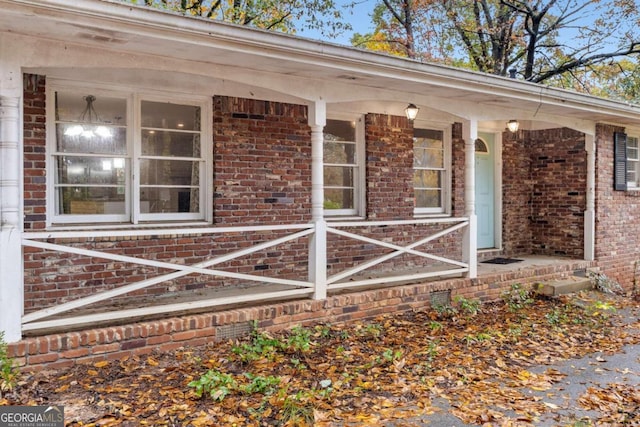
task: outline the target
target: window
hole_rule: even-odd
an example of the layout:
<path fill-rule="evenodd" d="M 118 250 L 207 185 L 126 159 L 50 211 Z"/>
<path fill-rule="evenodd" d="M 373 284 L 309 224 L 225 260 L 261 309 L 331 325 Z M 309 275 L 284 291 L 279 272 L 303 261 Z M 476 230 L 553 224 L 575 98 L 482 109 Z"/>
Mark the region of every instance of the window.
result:
<path fill-rule="evenodd" d="M 447 134 L 444 130 L 425 129 L 415 128 L 413 142 L 414 159 L 413 163 L 414 175 L 413 179 L 415 202 L 415 214 L 439 214 L 448 213 L 450 180 L 450 143 Z"/>
<path fill-rule="evenodd" d="M 97 223 L 161 221 L 170 220 L 202 220 L 206 218 L 204 188 L 210 163 L 205 154 L 208 150 L 202 145 L 206 139 L 201 125 L 203 115 L 207 109 L 206 102 L 198 103 L 153 98 L 137 94 L 54 88 L 50 93 L 53 104 L 49 122 L 53 127 L 49 146 L 51 171 L 49 185 L 53 197 L 50 201 L 51 223 Z"/>
<path fill-rule="evenodd" d="M 324 148 L 323 152 L 324 164 L 324 203 L 325 215 L 358 215 L 362 214 L 364 204 L 362 187 L 364 181 L 363 152 L 363 144 L 357 142 L 363 133 L 360 129 L 361 120 L 356 121 L 336 120 L 328 119 L 324 131 Z"/>
<path fill-rule="evenodd" d="M 627 136 L 626 143 L 626 161 L 627 165 L 626 174 L 627 188 L 636 188 L 640 187 L 640 172 L 639 139 L 638 137 Z"/>

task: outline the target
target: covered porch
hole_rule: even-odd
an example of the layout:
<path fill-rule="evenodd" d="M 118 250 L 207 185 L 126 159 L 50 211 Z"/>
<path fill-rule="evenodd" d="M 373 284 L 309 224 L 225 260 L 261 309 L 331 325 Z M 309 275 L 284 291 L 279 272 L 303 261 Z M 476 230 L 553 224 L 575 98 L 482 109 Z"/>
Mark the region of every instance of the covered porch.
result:
<path fill-rule="evenodd" d="M 83 315 L 92 320 L 92 324 L 73 327 L 54 326 L 50 328 L 26 332 L 24 339 L 9 345 L 9 354 L 29 370 L 58 369 L 72 366 L 77 363 L 93 363 L 104 360 L 115 360 L 183 347 L 203 345 L 213 341 L 234 339 L 248 333 L 255 327 L 268 331 L 277 331 L 295 326 L 322 323 L 334 324 L 359 319 L 374 319 L 379 315 L 410 310 L 423 310 L 430 306 L 446 303 L 457 296 L 495 300 L 512 285 L 519 284 L 524 286 L 562 279 L 595 267 L 595 262 L 548 256 L 520 256 L 521 262 L 506 264 L 479 264 L 478 278 L 433 278 L 410 284 L 397 283 L 393 285 L 364 287 L 330 292 L 323 301 L 297 297 L 266 299 L 259 303 L 254 301 L 241 304 L 225 304 L 205 309 L 197 307 L 201 300 L 216 300 L 223 304 L 225 298 L 233 299 L 244 296 L 252 288 L 205 289 L 173 296 L 144 297 L 139 301 L 150 307 L 167 303 L 182 304 L 183 311 L 174 313 L 170 317 L 158 315 L 140 316 L 118 321 L 109 318 L 109 314 L 128 309 L 136 309 L 140 305 L 132 301 L 118 305 L 107 303 L 91 308 L 75 310 L 79 320 Z M 282 285 L 268 285 L 260 291 L 284 289 Z M 56 315 L 49 319 L 55 323 Z"/>
<path fill-rule="evenodd" d="M 379 310 L 416 308 L 429 301 L 431 292 L 446 291 L 494 300 L 512 280 L 532 281 L 594 265 L 594 210 L 596 122 L 628 119 L 618 104 L 518 81 L 373 54 L 349 48 L 107 2 L 83 0 L 72 6 L 59 2 L 2 1 L 0 107 L 2 214 L 0 295 L 3 307 L 0 326 L 9 341 L 54 330 L 76 329 L 100 322 L 122 323 L 212 310 L 212 315 L 191 315 L 167 322 L 195 332 L 202 323 L 212 337 L 218 325 L 257 320 L 265 327 L 305 321 L 373 315 Z M 116 88 L 137 109 L 144 97 L 199 98 L 206 114 L 202 134 L 207 153 L 202 156 L 203 212 L 193 220 L 155 222 L 143 216 L 138 203 L 123 222 L 88 223 L 56 222 L 55 187 L 56 135 L 53 85 L 110 92 Z M 350 215 L 327 218 L 324 194 L 324 131 L 329 119 L 349 121 L 356 116 L 363 122 L 362 209 Z M 440 130 L 449 147 L 448 185 L 437 189 L 445 194 L 439 213 L 415 210 L 411 140 L 417 127 Z M 478 140 L 488 143 L 492 174 L 488 181 L 494 189 L 478 224 Z M 256 169 L 255 156 L 269 157 L 258 184 L 247 185 L 227 169 L 241 146 L 248 146 L 242 171 Z M 523 173 L 566 163 L 565 152 L 578 160 L 553 188 L 544 187 L 548 175 Z M 495 256 L 524 258 L 523 264 L 487 266 L 477 260 Z M 265 182 L 281 185 L 257 203 L 251 198 Z M 570 141 L 549 163 L 544 149 L 564 140 Z M 419 117 L 410 121 L 403 114 L 408 102 L 420 107 Z M 530 254 L 546 254 L 550 259 L 523 269 Z M 556 230 L 568 227 L 577 240 L 570 246 Z M 279 318 L 288 303 L 304 314 Z M 521 125 L 516 134 L 505 130 L 505 124 L 515 118 Z M 230 202 L 234 197 L 249 200 L 244 210 Z M 489 240 L 478 245 L 479 229 L 488 230 Z M 267 137 L 265 127 L 279 119 L 279 127 Z M 141 151 L 135 136 L 129 159 Z M 553 198 L 555 207 L 569 210 L 544 210 Z M 144 185 L 132 185 L 131 198 Z M 269 303 L 292 299 L 272 309 Z M 569 180 L 577 190 L 560 187 Z M 276 204 L 280 211 L 262 215 Z M 286 146 L 283 155 L 273 147 Z M 132 111 L 132 122 L 141 121 Z"/>

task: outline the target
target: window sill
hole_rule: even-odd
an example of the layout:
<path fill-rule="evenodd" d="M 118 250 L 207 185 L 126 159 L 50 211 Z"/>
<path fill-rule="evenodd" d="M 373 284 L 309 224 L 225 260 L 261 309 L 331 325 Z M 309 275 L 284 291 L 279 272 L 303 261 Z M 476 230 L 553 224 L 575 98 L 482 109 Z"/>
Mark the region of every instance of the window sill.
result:
<path fill-rule="evenodd" d="M 113 230 L 132 229 L 130 230 L 155 228 L 160 229 L 166 229 L 192 227 L 213 226 L 212 222 L 198 221 L 196 222 L 173 222 L 151 223 L 134 224 L 128 223 L 93 224 L 55 224 L 47 227 L 44 231 L 75 231 L 98 230 Z"/>
<path fill-rule="evenodd" d="M 416 219 L 433 218 L 448 218 L 452 216 L 451 214 L 445 213 L 419 213 L 421 214 L 416 213 L 412 216 Z"/>
<path fill-rule="evenodd" d="M 362 221 L 366 219 L 365 217 L 359 216 L 326 216 L 325 215 L 324 220 L 328 222 L 335 221 Z"/>

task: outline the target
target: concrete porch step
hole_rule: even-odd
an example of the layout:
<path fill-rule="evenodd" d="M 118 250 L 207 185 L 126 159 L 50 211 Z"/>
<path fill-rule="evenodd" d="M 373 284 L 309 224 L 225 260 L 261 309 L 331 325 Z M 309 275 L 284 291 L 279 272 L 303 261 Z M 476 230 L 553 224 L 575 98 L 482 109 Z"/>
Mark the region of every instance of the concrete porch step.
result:
<path fill-rule="evenodd" d="M 541 283 L 537 290 L 538 293 L 548 296 L 555 296 L 564 294 L 573 293 L 584 290 L 588 290 L 593 288 L 591 281 L 588 277 L 570 276 L 570 278 Z"/>

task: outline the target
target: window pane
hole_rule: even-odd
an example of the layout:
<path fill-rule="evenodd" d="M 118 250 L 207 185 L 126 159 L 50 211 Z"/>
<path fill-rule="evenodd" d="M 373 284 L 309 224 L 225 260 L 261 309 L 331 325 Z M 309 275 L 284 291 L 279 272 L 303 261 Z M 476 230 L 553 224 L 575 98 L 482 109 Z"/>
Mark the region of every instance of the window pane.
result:
<path fill-rule="evenodd" d="M 57 184 L 84 184 L 117 185 L 124 185 L 124 180 L 125 162 L 123 158 L 97 157 L 85 157 L 61 156 L 57 158 Z"/>
<path fill-rule="evenodd" d="M 190 212 L 195 213 L 199 212 L 199 190 L 190 188 L 162 188 L 146 187 L 141 189 L 141 198 L 140 207 L 141 213 L 179 213 Z"/>
<path fill-rule="evenodd" d="M 325 186 L 354 187 L 354 168 L 350 167 L 328 166 L 324 166 L 324 182 Z"/>
<path fill-rule="evenodd" d="M 142 127 L 151 128 L 200 131 L 200 107 L 195 106 L 145 101 L 141 101 L 142 119 Z"/>
<path fill-rule="evenodd" d="M 441 208 L 441 191 L 437 190 L 415 190 L 415 199 L 416 207 L 423 208 Z"/>
<path fill-rule="evenodd" d="M 442 171 L 426 170 L 414 170 L 414 188 L 418 189 L 423 188 L 440 189 L 442 186 Z"/>
<path fill-rule="evenodd" d="M 426 140 L 431 140 L 442 141 L 443 139 L 444 132 L 441 130 L 426 129 L 422 129 L 416 128 L 414 131 L 414 137 Z"/>
<path fill-rule="evenodd" d="M 328 119 L 324 128 L 324 141 L 355 141 L 355 122 Z"/>
<path fill-rule="evenodd" d="M 87 94 L 75 93 L 66 93 L 56 92 L 56 121 L 69 122 L 118 125 L 122 126 L 126 126 L 127 109 L 126 108 L 126 99 Z M 94 99 L 89 103 L 87 101 L 93 96 Z"/>
<path fill-rule="evenodd" d="M 354 209 L 354 193 L 353 189 L 325 189 L 324 194 L 324 209 Z"/>
<path fill-rule="evenodd" d="M 58 214 L 88 215 L 105 214 L 125 214 L 125 195 L 124 187 L 63 187 L 58 189 L 58 196 L 60 201 L 58 204 Z"/>
<path fill-rule="evenodd" d="M 414 145 L 414 147 L 428 149 L 438 149 L 442 150 L 443 148 L 443 144 L 442 140 L 438 140 L 425 138 L 418 138 L 414 137 L 413 139 Z"/>
<path fill-rule="evenodd" d="M 142 154 L 152 156 L 179 157 L 195 157 L 199 158 L 201 156 L 200 143 L 200 135 L 191 133 L 182 133 L 165 131 L 145 130 L 142 133 Z"/>
<path fill-rule="evenodd" d="M 356 164 L 356 145 L 351 143 L 331 142 L 324 142 L 324 162 L 330 164 Z"/>
<path fill-rule="evenodd" d="M 142 185 L 170 185 L 193 186 L 199 186 L 199 162 L 195 161 L 165 160 L 143 159 L 140 162 L 140 181 Z"/>
<path fill-rule="evenodd" d="M 630 164 L 632 165 L 628 165 L 627 175 L 626 179 L 628 183 L 633 183 L 634 186 L 636 183 L 636 175 L 635 164 Z"/>
<path fill-rule="evenodd" d="M 58 152 L 73 153 L 112 154 L 126 155 L 126 128 L 110 126 L 91 126 L 76 124 L 63 124 L 59 123 L 56 125 L 57 137 L 57 148 Z"/>
<path fill-rule="evenodd" d="M 429 168 L 444 168 L 444 151 L 440 149 L 430 149 L 414 148 L 414 167 Z"/>

